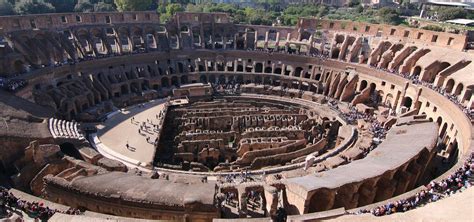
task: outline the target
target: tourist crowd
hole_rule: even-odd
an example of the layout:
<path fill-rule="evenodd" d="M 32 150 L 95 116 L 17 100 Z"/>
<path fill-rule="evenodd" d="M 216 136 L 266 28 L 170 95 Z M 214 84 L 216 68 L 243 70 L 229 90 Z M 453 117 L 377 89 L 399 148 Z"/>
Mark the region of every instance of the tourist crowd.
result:
<path fill-rule="evenodd" d="M 241 183 L 249 181 L 254 181 L 254 180 L 248 172 L 247 169 L 246 171 L 242 171 L 239 173 L 227 174 L 220 180 L 222 184 L 223 183 Z"/>
<path fill-rule="evenodd" d="M 470 156 L 463 166 L 458 169 L 446 178 L 440 181 L 432 181 L 419 192 L 408 198 L 399 200 L 394 202 L 390 202 L 384 205 L 369 210 L 369 209 L 360 210 L 357 214 L 366 213 L 371 213 L 376 216 L 388 215 L 394 213 L 407 211 L 431 202 L 435 202 L 447 196 L 449 196 L 465 189 L 471 186 L 470 179 L 473 179 L 474 165 L 474 152 Z"/>
<path fill-rule="evenodd" d="M 26 86 L 27 85 L 27 81 L 23 79 L 8 79 L 0 78 L 0 88 L 10 92 L 14 92 Z"/>
<path fill-rule="evenodd" d="M 0 186 L 0 205 L 1 211 L 5 211 L 6 209 L 15 210 L 19 210 L 24 212 L 28 214 L 28 216 L 32 218 L 36 218 L 43 221 L 47 221 L 51 217 L 57 212 L 65 214 L 78 215 L 82 213 L 76 209 L 69 209 L 65 211 L 61 211 L 56 209 L 52 209 L 48 207 L 44 206 L 44 204 L 40 202 L 31 202 L 24 200 L 19 199 L 5 188 Z"/>
<path fill-rule="evenodd" d="M 165 102 L 164 107 L 164 109 L 162 110 L 157 114 L 155 116 L 156 121 L 152 119 L 146 119 L 146 121 L 136 121 L 134 116 L 130 119 L 130 123 L 134 125 L 138 125 L 140 127 L 137 131 L 139 135 L 145 138 L 147 143 L 154 145 L 154 148 L 158 146 L 159 139 L 161 132 L 161 126 L 162 126 L 165 119 L 167 107 L 169 106 L 169 99 Z M 127 140 L 126 146 L 127 149 L 133 152 L 135 152 L 136 148 L 130 145 Z M 143 108 L 147 105 L 143 104 L 139 104 L 137 108 Z"/>
<path fill-rule="evenodd" d="M 240 93 L 240 84 L 236 83 L 233 83 L 232 81 L 228 83 L 216 83 L 218 84 L 211 83 L 214 93 L 218 94 L 229 95 L 236 95 Z"/>

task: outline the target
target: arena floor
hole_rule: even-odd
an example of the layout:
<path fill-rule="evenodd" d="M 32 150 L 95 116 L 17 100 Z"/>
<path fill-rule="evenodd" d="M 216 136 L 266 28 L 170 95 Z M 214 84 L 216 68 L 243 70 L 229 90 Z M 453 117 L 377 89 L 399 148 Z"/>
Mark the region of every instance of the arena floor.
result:
<path fill-rule="evenodd" d="M 114 152 L 145 164 L 152 164 L 156 147 L 151 143 L 157 138 L 157 132 L 150 127 L 146 130 L 142 130 L 142 136 L 138 132 L 139 128 L 139 123 L 146 122 L 148 118 L 154 124 L 158 124 L 158 120 L 155 116 L 164 110 L 166 100 L 162 99 L 143 104 L 143 106 L 135 106 L 121 110 L 103 123 L 97 126 L 98 130 L 97 134 L 101 142 Z M 150 143 L 146 141 L 146 137 L 150 137 Z M 133 116 L 134 118 L 133 124 L 131 120 Z M 151 126 L 151 123 L 146 125 Z M 127 149 L 127 142 L 129 146 Z"/>

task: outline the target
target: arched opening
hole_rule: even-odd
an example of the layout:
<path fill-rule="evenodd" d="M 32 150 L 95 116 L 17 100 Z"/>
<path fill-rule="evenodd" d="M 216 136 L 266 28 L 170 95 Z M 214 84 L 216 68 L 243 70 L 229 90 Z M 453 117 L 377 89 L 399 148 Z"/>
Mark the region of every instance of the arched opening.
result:
<path fill-rule="evenodd" d="M 444 138 L 446 133 L 447 127 L 447 123 L 446 122 L 444 123 L 439 135 L 440 138 Z"/>
<path fill-rule="evenodd" d="M 264 72 L 267 73 L 272 73 L 272 68 L 270 67 L 266 67 Z"/>
<path fill-rule="evenodd" d="M 243 72 L 243 65 L 239 64 L 238 66 L 237 64 L 237 72 Z"/>
<path fill-rule="evenodd" d="M 333 59 L 337 59 L 339 55 L 340 51 L 340 49 L 338 48 L 334 48 L 336 49 L 333 49 L 331 57 Z"/>
<path fill-rule="evenodd" d="M 180 32 L 188 32 L 189 30 L 190 29 L 186 26 L 182 26 L 180 30 L 182 31 Z"/>
<path fill-rule="evenodd" d="M 386 94 L 388 95 L 386 96 L 384 104 L 388 107 L 390 108 L 392 107 L 393 95 L 389 93 L 390 94 Z"/>
<path fill-rule="evenodd" d="M 331 209 L 335 198 L 331 197 L 335 195 L 331 190 L 325 189 L 321 189 L 312 195 L 308 208 L 308 213 L 318 212 L 327 210 Z"/>
<path fill-rule="evenodd" d="M 180 85 L 178 79 L 178 77 L 174 76 L 171 78 L 171 84 L 177 87 L 181 86 Z"/>
<path fill-rule="evenodd" d="M 437 122 L 436 120 L 438 126 L 441 127 L 442 121 L 443 121 L 441 116 L 437 118 Z"/>
<path fill-rule="evenodd" d="M 367 86 L 367 84 L 368 84 L 366 80 L 362 80 L 359 87 L 359 91 L 360 91 L 364 90 Z"/>
<path fill-rule="evenodd" d="M 184 71 L 184 67 L 182 63 L 178 62 L 178 69 L 179 73 L 183 73 Z"/>
<path fill-rule="evenodd" d="M 467 101 L 468 102 L 470 101 L 472 94 L 472 92 L 469 88 L 464 95 L 464 98 L 463 96 L 462 101 L 463 103 Z"/>
<path fill-rule="evenodd" d="M 282 73 L 282 69 L 280 68 L 275 68 L 274 73 L 275 74 L 281 74 Z"/>
<path fill-rule="evenodd" d="M 163 77 L 161 80 L 161 86 L 164 87 L 169 87 L 169 79 L 167 77 Z"/>
<path fill-rule="evenodd" d="M 315 75 L 315 79 L 316 81 L 320 81 L 321 77 L 321 74 L 319 73 Z"/>
<path fill-rule="evenodd" d="M 421 72 L 422 68 L 419 66 L 417 66 L 413 69 L 412 76 L 419 76 Z"/>
<path fill-rule="evenodd" d="M 83 160 L 83 158 L 79 151 L 76 148 L 72 143 L 66 142 L 61 144 L 60 143 L 60 148 L 61 152 L 68 156 L 72 157 L 76 159 Z"/>
<path fill-rule="evenodd" d="M 412 105 L 412 98 L 407 96 L 407 97 L 404 98 L 404 101 L 403 106 L 407 107 L 408 109 L 409 110 Z"/>
<path fill-rule="evenodd" d="M 200 82 L 206 84 L 207 83 L 207 79 L 206 75 L 201 75 L 200 78 Z"/>
<path fill-rule="evenodd" d="M 375 83 L 371 83 L 370 86 L 370 93 L 373 94 L 374 93 L 376 88 L 376 84 Z"/>
<path fill-rule="evenodd" d="M 261 73 L 263 69 L 263 67 L 262 63 L 256 63 L 255 68 L 255 72 L 257 73 Z"/>
<path fill-rule="evenodd" d="M 461 93 L 463 89 L 463 84 L 461 83 L 459 83 L 456 88 L 454 92 L 454 95 L 459 96 Z"/>
<path fill-rule="evenodd" d="M 180 81 L 181 79 L 181 84 L 187 84 L 188 82 L 188 76 L 186 75 L 182 75 Z"/>
<path fill-rule="evenodd" d="M 449 79 L 447 82 L 445 89 L 447 93 L 451 93 L 452 90 L 454 86 L 454 81 L 453 79 Z"/>
<path fill-rule="evenodd" d="M 205 70 L 204 66 L 202 65 L 198 65 L 198 71 L 200 72 L 204 72 Z"/>
<path fill-rule="evenodd" d="M 297 67 L 295 70 L 294 76 L 297 77 L 301 77 L 301 74 L 303 69 L 301 67 Z"/>
<path fill-rule="evenodd" d="M 301 34 L 300 42 L 301 41 L 308 41 L 311 35 L 308 31 L 303 31 Z"/>

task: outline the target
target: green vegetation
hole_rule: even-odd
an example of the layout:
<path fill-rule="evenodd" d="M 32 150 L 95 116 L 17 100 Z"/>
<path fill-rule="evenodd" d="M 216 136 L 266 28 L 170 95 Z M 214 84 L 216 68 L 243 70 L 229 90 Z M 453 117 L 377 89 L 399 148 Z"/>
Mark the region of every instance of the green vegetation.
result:
<path fill-rule="evenodd" d="M 140 11 L 149 10 L 152 4 L 152 0 L 114 0 L 115 5 L 117 6 L 117 10 L 120 11 Z"/>
<path fill-rule="evenodd" d="M 164 7 L 162 6 L 158 7 L 157 12 L 160 13 L 160 20 L 161 22 L 165 22 L 169 20 L 176 12 L 180 12 L 184 11 L 184 9 L 181 4 L 175 3 L 171 3 L 173 4 L 169 4 Z"/>
<path fill-rule="evenodd" d="M 464 9 L 455 7 L 447 7 L 433 6 L 433 8 L 429 11 L 429 15 L 434 17 L 436 18 L 437 16 L 438 21 L 443 21 L 453 19 L 462 18 L 466 18 L 467 14 L 467 13 Z"/>
<path fill-rule="evenodd" d="M 15 12 L 18 14 L 36 14 L 51 13 L 55 12 L 55 10 L 54 6 L 50 3 L 46 2 L 42 0 L 19 0 L 15 5 Z"/>
<path fill-rule="evenodd" d="M 434 25 L 428 25 L 420 28 L 422 28 L 422 29 L 434 31 L 440 32 L 444 31 L 444 28 L 440 26 Z"/>
<path fill-rule="evenodd" d="M 11 15 L 15 14 L 14 8 L 12 4 L 6 0 L 0 0 L 0 15 Z"/>
<path fill-rule="evenodd" d="M 79 12 L 97 12 L 112 11 L 116 11 L 115 7 L 114 2 L 113 0 L 104 1 L 94 0 L 77 0 L 77 3 L 75 4 L 74 11 Z M 73 2 L 75 1 L 73 0 L 69 0 Z"/>

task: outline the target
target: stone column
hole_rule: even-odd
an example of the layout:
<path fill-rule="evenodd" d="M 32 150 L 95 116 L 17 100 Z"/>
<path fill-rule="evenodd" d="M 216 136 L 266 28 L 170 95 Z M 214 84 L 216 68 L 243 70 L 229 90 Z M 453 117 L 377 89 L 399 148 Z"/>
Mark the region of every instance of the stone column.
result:
<path fill-rule="evenodd" d="M 239 205 L 238 208 L 239 216 L 240 218 L 244 218 L 248 215 L 247 202 L 247 193 L 244 187 L 239 187 L 238 190 Z"/>
<path fill-rule="evenodd" d="M 274 187 L 268 185 L 264 185 L 264 190 L 262 195 L 262 207 L 264 211 L 264 213 L 266 217 L 270 217 L 274 216 L 277 210 L 278 206 L 278 190 Z M 263 200 L 266 200 L 264 204 Z"/>

